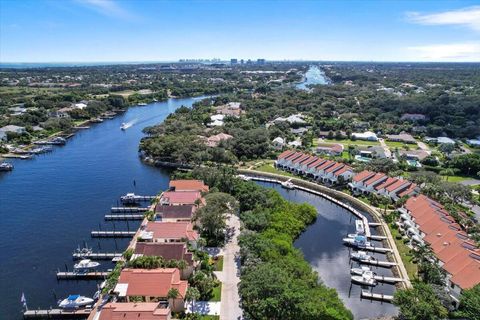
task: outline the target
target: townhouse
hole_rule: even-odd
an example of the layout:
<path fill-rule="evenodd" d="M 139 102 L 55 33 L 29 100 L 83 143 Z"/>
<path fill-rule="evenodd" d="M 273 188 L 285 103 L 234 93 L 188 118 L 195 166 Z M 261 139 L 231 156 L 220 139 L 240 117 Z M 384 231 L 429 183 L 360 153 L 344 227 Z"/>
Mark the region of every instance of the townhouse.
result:
<path fill-rule="evenodd" d="M 102 307 L 101 311 L 99 314 L 98 320 L 116 320 L 120 319 L 125 320 L 137 320 L 141 319 L 156 320 L 171 320 L 171 310 L 168 304 L 155 302 L 143 303 L 129 302 L 131 303 L 119 303 L 115 302 L 113 303 L 108 303 Z"/>
<path fill-rule="evenodd" d="M 148 222 L 145 227 L 140 234 L 140 239 L 144 241 L 155 242 L 187 242 L 196 248 L 196 244 L 199 238 L 199 234 L 193 228 L 192 223 L 188 222 L 180 221 L 182 222 Z"/>
<path fill-rule="evenodd" d="M 170 191 L 189 191 L 208 192 L 210 188 L 206 185 L 205 185 L 203 181 L 199 180 L 171 180 L 169 183 L 169 187 Z"/>
<path fill-rule="evenodd" d="M 197 207 L 194 205 L 185 205 L 171 206 L 167 205 L 157 204 L 155 207 L 155 221 L 172 222 L 186 221 L 187 222 L 191 221 L 196 211 Z"/>
<path fill-rule="evenodd" d="M 442 205 L 424 195 L 418 195 L 408 199 L 404 206 L 398 210 L 400 214 L 400 219 L 397 223 L 402 233 L 410 239 L 410 246 L 415 247 L 422 245 L 429 245 L 436 258 L 436 262 L 446 273 L 446 288 L 447 292 L 452 299 L 455 307 L 458 307 L 462 291 L 471 288 L 480 282 L 480 251 L 475 244 L 449 214 Z"/>
<path fill-rule="evenodd" d="M 201 193 L 198 191 L 168 191 L 163 193 L 160 199 L 159 203 L 162 205 L 172 206 L 191 205 L 197 205 L 198 201 L 202 201 Z"/>

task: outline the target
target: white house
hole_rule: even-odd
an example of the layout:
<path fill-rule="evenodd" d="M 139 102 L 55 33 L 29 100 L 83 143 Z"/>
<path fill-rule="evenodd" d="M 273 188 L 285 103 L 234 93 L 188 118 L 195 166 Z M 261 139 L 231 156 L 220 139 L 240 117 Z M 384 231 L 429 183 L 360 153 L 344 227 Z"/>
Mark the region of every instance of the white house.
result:
<path fill-rule="evenodd" d="M 272 140 L 272 144 L 274 148 L 274 149 L 279 150 L 283 149 L 285 145 L 285 139 L 281 138 L 282 137 L 278 137 Z"/>
<path fill-rule="evenodd" d="M 374 141 L 378 141 L 378 138 L 376 134 L 372 132 L 368 131 L 367 131 L 363 133 L 352 133 L 352 136 L 356 138 L 357 139 L 361 140 Z"/>
<path fill-rule="evenodd" d="M 14 133 L 21 134 L 26 132 L 25 127 L 22 127 L 14 125 L 8 125 L 1 128 L 0 127 L 0 131 L 4 132 L 5 134 L 9 132 Z"/>
<path fill-rule="evenodd" d="M 211 127 L 216 126 L 222 126 L 224 125 L 224 121 L 225 115 L 221 114 L 218 114 L 210 116 L 211 122 L 207 125 Z"/>

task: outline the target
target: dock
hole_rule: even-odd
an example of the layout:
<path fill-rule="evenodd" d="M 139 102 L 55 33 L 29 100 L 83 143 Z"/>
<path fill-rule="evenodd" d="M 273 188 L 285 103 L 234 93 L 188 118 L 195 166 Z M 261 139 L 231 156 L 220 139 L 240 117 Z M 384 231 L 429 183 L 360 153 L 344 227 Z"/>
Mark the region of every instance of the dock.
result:
<path fill-rule="evenodd" d="M 381 226 L 381 223 L 375 222 L 370 222 L 367 224 L 371 227 L 377 227 Z"/>
<path fill-rule="evenodd" d="M 85 254 L 74 253 L 72 258 L 78 260 L 83 259 L 104 260 L 113 260 L 113 259 L 122 257 L 122 253 L 93 253 Z"/>
<path fill-rule="evenodd" d="M 108 276 L 109 272 L 101 272 L 98 271 L 94 272 L 57 272 L 57 279 L 60 280 L 103 280 Z"/>
<path fill-rule="evenodd" d="M 106 221 L 121 220 L 143 220 L 144 216 L 143 214 L 139 215 L 132 214 L 129 214 L 125 215 L 105 215 L 105 219 Z"/>
<path fill-rule="evenodd" d="M 111 210 L 112 213 L 132 213 L 145 212 L 149 210 L 149 208 L 139 207 L 112 207 Z"/>
<path fill-rule="evenodd" d="M 28 310 L 24 312 L 23 317 L 25 319 L 85 319 L 89 316 L 92 311 L 91 309 L 64 310 L 62 309 L 50 309 L 48 310 Z"/>
<path fill-rule="evenodd" d="M 387 237 L 386 236 L 376 235 L 371 235 L 369 238 L 369 239 L 374 240 L 380 241 L 385 240 L 387 240 Z"/>
<path fill-rule="evenodd" d="M 393 250 L 389 248 L 380 247 L 368 246 L 364 246 L 366 247 L 361 247 L 361 250 L 369 251 L 373 252 L 382 253 L 393 252 Z"/>
<path fill-rule="evenodd" d="M 381 267 L 390 268 L 397 265 L 397 263 L 387 261 L 369 260 L 358 260 L 359 263 L 367 265 L 377 266 Z"/>
<path fill-rule="evenodd" d="M 361 298 L 367 298 L 367 299 L 383 301 L 388 302 L 392 302 L 393 298 L 393 296 L 392 295 L 388 295 L 376 293 L 374 293 L 364 290 L 362 290 L 361 294 Z"/>
<path fill-rule="evenodd" d="M 128 204 L 141 202 L 145 202 L 150 201 L 156 198 L 156 196 L 149 196 L 130 194 L 126 194 L 128 195 L 123 196 L 120 198 L 122 203 L 126 203 Z"/>
<path fill-rule="evenodd" d="M 136 233 L 136 231 L 91 231 L 91 237 L 96 238 L 129 238 L 133 237 Z"/>
<path fill-rule="evenodd" d="M 404 280 L 405 279 L 394 277 L 390 277 L 384 276 L 376 275 L 375 274 L 374 279 L 380 282 L 389 283 L 394 283 L 403 282 Z"/>

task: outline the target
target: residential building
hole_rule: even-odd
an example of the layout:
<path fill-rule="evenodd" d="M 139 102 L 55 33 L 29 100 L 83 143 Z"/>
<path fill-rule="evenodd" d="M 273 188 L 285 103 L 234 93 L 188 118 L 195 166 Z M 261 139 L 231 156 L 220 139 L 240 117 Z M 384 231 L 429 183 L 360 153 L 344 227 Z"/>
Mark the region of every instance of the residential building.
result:
<path fill-rule="evenodd" d="M 324 154 L 332 156 L 340 156 L 344 149 L 344 145 L 340 144 L 339 144 L 319 143 L 317 147 L 316 148 L 316 153 L 319 154 Z"/>
<path fill-rule="evenodd" d="M 469 146 L 474 147 L 480 147 L 480 137 L 476 139 L 472 139 L 466 140 L 466 142 Z"/>
<path fill-rule="evenodd" d="M 0 127 L 0 132 L 3 132 L 5 135 L 10 132 L 11 133 L 22 134 L 26 132 L 26 131 L 25 127 L 18 126 L 14 125 L 8 125 L 1 128 Z"/>
<path fill-rule="evenodd" d="M 155 207 L 155 221 L 170 222 L 174 222 L 185 221 L 190 222 L 192 219 L 195 212 L 197 208 L 195 205 L 185 205 L 173 206 L 157 204 Z"/>
<path fill-rule="evenodd" d="M 414 137 L 409 134 L 405 133 L 401 133 L 397 135 L 386 135 L 387 139 L 388 140 L 390 141 L 401 142 L 409 144 L 416 144 L 417 142 L 414 138 Z"/>
<path fill-rule="evenodd" d="M 282 138 L 282 137 L 278 137 L 272 140 L 272 142 L 273 148 L 277 150 L 282 150 L 285 146 L 285 139 Z"/>
<path fill-rule="evenodd" d="M 216 107 L 216 112 L 217 114 L 221 114 L 226 116 L 230 116 L 238 118 L 244 112 L 241 108 L 241 103 L 239 102 L 230 102 L 226 104 L 218 107 Z"/>
<path fill-rule="evenodd" d="M 405 121 L 418 121 L 425 120 L 426 118 L 426 116 L 422 114 L 413 114 L 405 113 L 407 114 L 403 114 L 400 119 Z"/>
<path fill-rule="evenodd" d="M 199 238 L 199 234 L 193 229 L 193 225 L 189 222 L 180 221 L 182 222 L 148 222 L 144 230 L 142 230 L 140 234 L 140 238 L 144 241 L 157 242 L 187 242 L 195 247 L 196 243 Z"/>
<path fill-rule="evenodd" d="M 223 133 L 219 133 L 219 134 L 211 136 L 207 138 L 205 144 L 209 147 L 215 147 L 219 145 L 221 141 L 225 141 L 233 138 L 233 136 Z"/>
<path fill-rule="evenodd" d="M 275 123 L 280 122 L 287 122 L 291 124 L 304 124 L 307 122 L 304 120 L 304 116 L 301 114 L 294 114 L 287 117 L 278 117 L 272 121 Z"/>
<path fill-rule="evenodd" d="M 186 190 L 181 192 L 175 191 L 168 191 L 163 193 L 160 199 L 159 203 L 162 205 L 171 205 L 175 206 L 180 205 L 196 205 L 197 201 L 201 201 L 201 193 L 198 191 L 188 191 Z"/>
<path fill-rule="evenodd" d="M 146 320 L 144 319 L 153 320 L 171 320 L 171 310 L 167 303 L 151 302 L 146 302 L 136 303 L 138 302 L 122 303 L 115 302 L 113 303 L 108 303 L 102 307 L 100 311 L 96 314 L 99 314 L 97 320 Z"/>
<path fill-rule="evenodd" d="M 376 134 L 372 132 L 368 131 L 361 133 L 352 133 L 352 137 L 354 137 L 357 139 L 361 140 L 374 141 L 378 141 L 378 138 Z"/>
<path fill-rule="evenodd" d="M 207 125 L 211 127 L 218 126 L 222 126 L 224 125 L 224 121 L 225 115 L 221 114 L 218 114 L 210 116 L 211 122 Z"/>
<path fill-rule="evenodd" d="M 429 137 L 425 137 L 425 141 L 428 142 L 432 142 L 440 144 L 455 144 L 455 141 L 452 139 L 448 137 L 439 137 L 433 138 Z"/>
<path fill-rule="evenodd" d="M 203 181 L 199 180 L 171 180 L 169 183 L 169 189 L 172 191 L 191 191 L 206 192 L 210 191 L 208 185 L 205 185 Z"/>
<path fill-rule="evenodd" d="M 158 269 L 132 269 L 126 268 L 121 271 L 118 282 L 113 291 L 117 295 L 119 300 L 131 302 L 131 298 L 141 297 L 147 302 L 152 302 L 169 301 L 169 306 L 173 312 L 182 312 L 185 308 L 185 298 L 188 285 L 188 282 L 180 279 L 180 273 L 179 269 L 172 268 Z M 168 299 L 168 292 L 172 289 L 177 289 L 179 294 L 177 298 L 173 299 Z"/>

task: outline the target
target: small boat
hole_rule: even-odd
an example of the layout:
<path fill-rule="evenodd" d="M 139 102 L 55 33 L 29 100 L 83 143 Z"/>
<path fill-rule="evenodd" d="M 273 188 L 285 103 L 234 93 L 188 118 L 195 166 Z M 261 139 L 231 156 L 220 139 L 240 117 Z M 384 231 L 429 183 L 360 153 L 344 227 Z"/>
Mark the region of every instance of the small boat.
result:
<path fill-rule="evenodd" d="M 376 286 L 377 284 L 374 273 L 372 271 L 369 271 L 365 272 L 361 275 L 352 275 L 351 277 L 351 281 L 362 285 L 371 286 Z"/>
<path fill-rule="evenodd" d="M 354 275 L 361 275 L 366 272 L 371 272 L 372 270 L 367 266 L 361 266 L 357 268 L 352 268 L 350 271 L 351 274 Z"/>
<path fill-rule="evenodd" d="M 369 255 L 364 251 L 359 251 L 357 252 L 352 252 L 350 255 L 350 256 L 353 260 L 366 261 L 374 261 L 375 259 L 374 257 Z"/>
<path fill-rule="evenodd" d="M 251 179 L 251 177 L 244 175 L 240 174 L 237 176 L 241 179 L 245 181 L 250 181 Z"/>
<path fill-rule="evenodd" d="M 147 103 L 138 103 L 138 106 L 147 106 Z"/>
<path fill-rule="evenodd" d="M 120 127 L 121 130 L 125 130 L 129 127 L 127 123 L 122 123 Z"/>
<path fill-rule="evenodd" d="M 75 309 L 92 304 L 94 300 L 90 298 L 78 295 L 70 295 L 65 299 L 60 301 L 59 303 L 59 307 L 63 309 Z"/>
<path fill-rule="evenodd" d="M 291 179 L 288 180 L 281 183 L 281 186 L 286 189 L 294 189 L 295 187 L 295 186 L 291 181 Z"/>
<path fill-rule="evenodd" d="M 370 242 L 368 241 L 367 240 L 365 236 L 361 235 L 356 235 L 356 236 L 352 238 L 352 237 L 343 238 L 344 245 L 345 244 L 350 245 L 356 247 L 365 247 L 370 246 Z"/>
<path fill-rule="evenodd" d="M 124 196 L 121 196 L 120 200 L 121 198 L 122 203 L 135 203 L 137 200 L 137 196 L 133 193 L 128 193 Z"/>
<path fill-rule="evenodd" d="M 73 266 L 76 271 L 77 270 L 85 270 L 94 269 L 100 265 L 100 263 L 93 261 L 92 261 L 89 259 L 86 259 L 82 260 Z"/>
<path fill-rule="evenodd" d="M 1 164 L 0 162 L 0 171 L 12 171 L 14 167 L 13 166 L 12 164 L 6 162 L 2 162 Z"/>
<path fill-rule="evenodd" d="M 104 120 L 100 118 L 93 118 L 95 119 L 91 119 L 90 122 L 95 123 L 102 123 Z"/>
<path fill-rule="evenodd" d="M 50 140 L 50 144 L 57 145 L 65 145 L 66 143 L 66 139 L 62 137 L 55 137 L 54 139 Z"/>
<path fill-rule="evenodd" d="M 355 222 L 357 235 L 358 234 L 364 234 L 365 232 L 365 228 L 364 224 L 362 220 L 358 220 L 358 218 Z"/>

